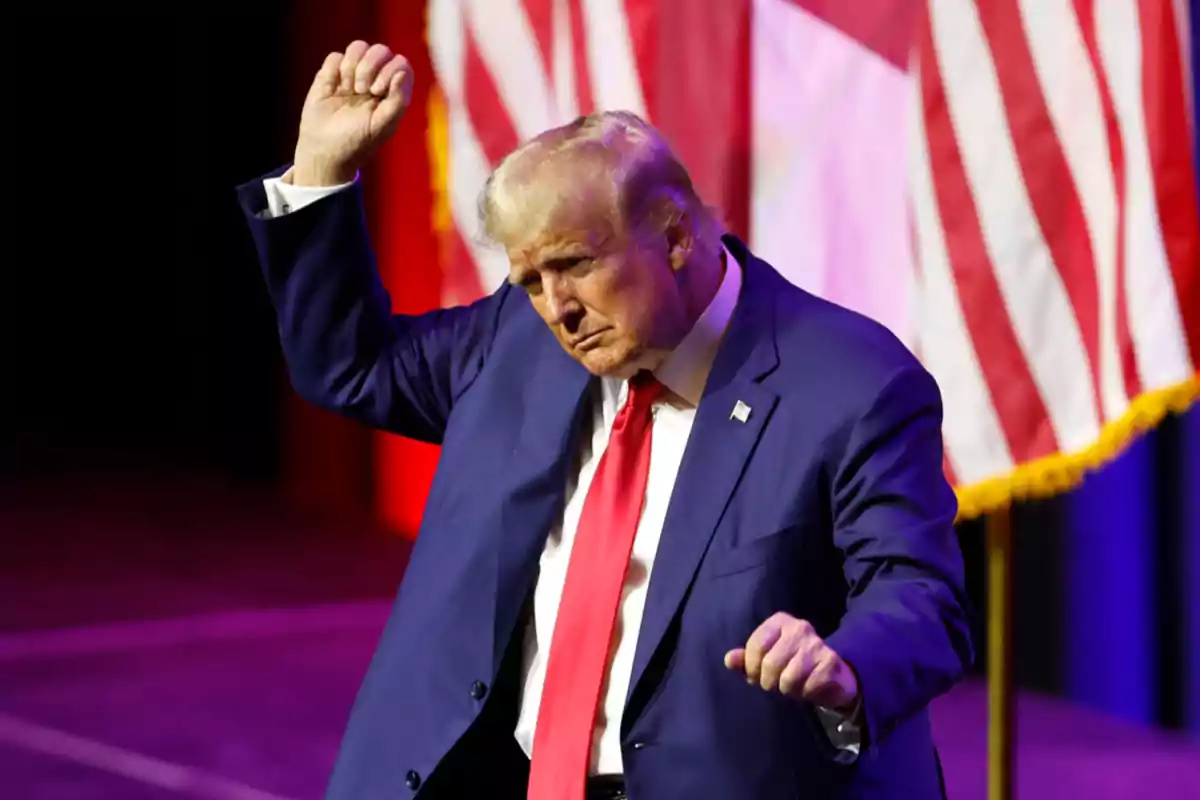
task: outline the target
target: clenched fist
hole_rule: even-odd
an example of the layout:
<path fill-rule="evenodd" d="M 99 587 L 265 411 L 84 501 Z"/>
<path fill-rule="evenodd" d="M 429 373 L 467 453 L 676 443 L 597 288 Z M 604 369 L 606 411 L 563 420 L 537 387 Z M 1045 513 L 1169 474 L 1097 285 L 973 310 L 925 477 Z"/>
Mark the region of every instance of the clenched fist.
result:
<path fill-rule="evenodd" d="M 858 703 L 858 679 L 850 665 L 825 643 L 808 622 L 781 612 L 769 618 L 753 632 L 744 647 L 729 651 L 724 658 L 727 669 L 744 671 L 748 681 L 768 691 L 775 691 L 832 710 L 851 713 Z"/>
<path fill-rule="evenodd" d="M 412 70 L 404 57 L 394 54 L 386 45 L 354 41 L 341 53 L 330 53 L 315 77 L 304 104 L 290 181 L 297 185 L 321 186 L 334 185 L 350 181 L 374 150 L 392 135 L 411 99 L 413 82 Z"/>

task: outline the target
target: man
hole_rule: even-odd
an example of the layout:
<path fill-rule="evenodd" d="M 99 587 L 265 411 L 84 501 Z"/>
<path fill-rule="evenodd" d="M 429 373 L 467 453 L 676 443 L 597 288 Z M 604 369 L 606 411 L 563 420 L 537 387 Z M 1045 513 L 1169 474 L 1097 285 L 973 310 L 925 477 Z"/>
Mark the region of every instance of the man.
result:
<path fill-rule="evenodd" d="M 929 798 L 942 794 L 926 705 L 958 679 L 970 658 L 953 495 L 943 476 L 939 394 L 933 380 L 883 327 L 796 289 L 724 231 L 658 133 L 631 113 L 602 113 L 547 132 L 508 156 L 488 182 L 482 207 L 484 230 L 511 258 L 510 282 L 473 306 L 393 318 L 365 233 L 357 170 L 396 127 L 411 96 L 412 76 L 406 61 L 383 46 L 356 42 L 327 57 L 306 100 L 292 167 L 240 190 L 273 301 L 294 386 L 309 400 L 389 431 L 442 445 L 442 457 L 406 577 L 352 715 L 327 796 L 341 800 L 395 797 L 580 799 Z"/>

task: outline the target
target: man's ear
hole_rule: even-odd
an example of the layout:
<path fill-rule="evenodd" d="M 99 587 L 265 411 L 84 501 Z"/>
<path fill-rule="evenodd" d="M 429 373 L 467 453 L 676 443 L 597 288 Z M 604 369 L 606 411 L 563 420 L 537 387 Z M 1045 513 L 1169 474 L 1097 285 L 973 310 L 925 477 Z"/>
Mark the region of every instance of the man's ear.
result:
<path fill-rule="evenodd" d="M 690 218 L 685 211 L 677 210 L 672 213 L 666 227 L 665 234 L 667 241 L 668 257 L 672 270 L 677 272 L 681 270 L 687 262 L 693 249 L 695 238 Z"/>

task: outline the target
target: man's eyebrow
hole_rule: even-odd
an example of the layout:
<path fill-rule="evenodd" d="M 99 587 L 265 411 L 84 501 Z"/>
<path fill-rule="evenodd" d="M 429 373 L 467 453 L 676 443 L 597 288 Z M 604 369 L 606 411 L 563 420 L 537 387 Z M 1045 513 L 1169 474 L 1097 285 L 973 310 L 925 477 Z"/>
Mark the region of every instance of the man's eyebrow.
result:
<path fill-rule="evenodd" d="M 587 243 L 574 243 L 567 245 L 542 248 L 525 256 L 525 262 L 528 266 L 520 269 L 517 274 L 525 274 L 543 268 L 553 268 L 567 265 L 566 262 L 572 262 L 589 256 L 593 249 Z"/>
<path fill-rule="evenodd" d="M 576 250 L 578 251 L 564 253 L 555 255 L 542 261 L 540 266 L 554 270 L 567 268 L 582 260 L 587 258 L 590 254 L 585 250 Z"/>
<path fill-rule="evenodd" d="M 541 248 L 531 254 L 530 262 L 540 264 L 546 264 L 554 261 L 577 257 L 588 252 L 592 247 L 589 243 L 581 242 L 569 242 Z"/>

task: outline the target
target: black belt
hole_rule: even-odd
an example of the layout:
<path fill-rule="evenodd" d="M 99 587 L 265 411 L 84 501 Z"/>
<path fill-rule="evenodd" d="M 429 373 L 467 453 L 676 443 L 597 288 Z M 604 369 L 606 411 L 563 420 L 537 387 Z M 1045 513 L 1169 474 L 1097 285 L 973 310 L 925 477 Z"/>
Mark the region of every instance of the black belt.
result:
<path fill-rule="evenodd" d="M 585 800 L 628 800 L 623 775 L 609 775 L 589 776 L 586 783 Z"/>

